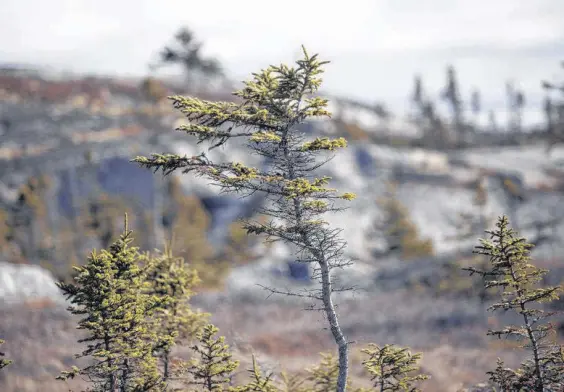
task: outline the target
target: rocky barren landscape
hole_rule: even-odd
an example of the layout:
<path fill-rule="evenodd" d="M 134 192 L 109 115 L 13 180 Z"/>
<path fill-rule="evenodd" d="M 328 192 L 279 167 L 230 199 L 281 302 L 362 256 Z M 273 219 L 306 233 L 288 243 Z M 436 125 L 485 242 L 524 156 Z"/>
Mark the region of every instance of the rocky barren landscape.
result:
<path fill-rule="evenodd" d="M 551 270 L 550 281 L 556 284 L 564 280 L 563 241 L 564 219 L 546 228 L 541 222 L 564 216 L 564 149 L 557 146 L 548 155 L 545 140 L 529 140 L 511 145 L 488 145 L 488 135 L 475 136 L 481 142 L 466 148 L 431 149 L 410 142 L 421 136 L 415 125 L 397 119 L 386 121 L 365 108 L 345 103 L 340 106 L 341 117 L 337 120 L 304 124 L 303 129 L 308 136 L 329 135 L 346 137 L 350 144 L 323 168 L 323 174 L 333 177 L 332 187 L 359 195 L 346 212 L 327 217 L 331 223 L 344 230 L 348 255 L 359 260 L 352 266 L 336 274 L 341 284 L 357 286 L 355 291 L 337 297 L 342 326 L 353 345 L 353 375 L 362 378 L 358 349 L 370 342 L 399 344 L 423 353 L 422 370 L 433 377 L 423 386 L 423 391 L 450 392 L 486 380 L 485 372 L 495 366 L 496 356 L 502 356 L 510 366 L 521 361 L 515 350 L 486 336 L 487 327 L 505 321 L 486 313 L 486 305 L 470 295 L 438 294 L 434 291 L 444 277 L 446 264 L 468 255 L 481 233 L 465 241 L 453 239 L 453 219 L 461 213 L 481 213 L 472 203 L 477 181 L 482 181 L 489 197 L 483 211 L 491 218 L 506 213 L 522 235 L 539 240 L 533 254 L 538 265 Z M 45 75 L 4 71 L 0 76 L 0 119 L 2 123 L 0 154 L 0 206 L 7 211 L 18 202 L 18 189 L 32 176 L 47 175 L 56 185 L 45 198 L 50 233 L 59 232 L 78 205 L 76 201 L 97 191 L 88 187 L 94 177 L 106 193 L 138 195 L 139 211 L 157 212 L 169 202 L 162 190 L 165 181 L 127 161 L 135 156 L 157 151 L 193 155 L 205 148 L 173 130 L 179 120 L 166 101 L 153 102 L 144 96 L 137 81 L 98 80 L 94 79 L 60 80 Z M 223 287 L 201 291 L 192 301 L 192 306 L 212 313 L 212 320 L 231 344 L 244 369 L 249 363 L 251 350 L 269 369 L 299 371 L 318 361 L 318 353 L 334 349 L 320 312 L 304 310 L 309 303 L 285 297 L 271 296 L 257 284 L 298 290 L 314 283 L 294 271 L 289 249 L 278 245 L 266 250 L 257 245 L 258 260 L 230 268 Z M 2 244 L 6 263 L 0 263 L 0 336 L 7 341 L 3 349 L 14 364 L 0 375 L 1 392 L 65 391 L 69 387 L 53 377 L 73 364 L 73 355 L 79 351 L 75 319 L 66 312 L 64 299 L 55 285 L 55 275 L 70 261 L 40 256 Z M 376 200 L 383 195 L 389 180 L 397 184 L 397 198 L 407 208 L 422 237 L 432 240 L 436 255 L 405 260 L 400 256 L 379 254 L 379 237 L 369 233 L 380 213 Z M 253 208 L 261 199 L 244 200 L 222 197 L 204 181 L 188 175 L 178 177 L 184 194 L 195 196 L 205 206 L 211 222 L 207 235 L 216 249 L 225 241 L 226 227 L 238 217 L 251 216 Z M 212 150 L 209 156 L 219 161 L 227 158 L 257 167 L 265 163 L 247 156 L 241 146 Z M 147 230 L 147 249 L 159 244 L 160 228 L 155 219 L 151 225 L 139 224 L 139 230 Z M 22 248 L 38 245 L 41 229 L 21 238 Z M 94 240 L 80 245 L 84 251 L 101 245 Z M 383 135 L 401 143 L 382 143 Z M 16 265 L 10 258 L 28 260 Z M 225 99 L 217 93 L 212 99 Z"/>

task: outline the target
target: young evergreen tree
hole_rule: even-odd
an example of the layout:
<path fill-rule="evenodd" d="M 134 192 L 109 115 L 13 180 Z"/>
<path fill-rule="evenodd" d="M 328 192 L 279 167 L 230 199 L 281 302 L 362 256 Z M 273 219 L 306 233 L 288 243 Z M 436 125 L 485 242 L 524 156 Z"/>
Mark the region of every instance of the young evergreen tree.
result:
<path fill-rule="evenodd" d="M 197 334 L 198 343 L 191 348 L 199 357 L 179 366 L 177 372 L 180 376 L 189 375 L 191 379 L 186 382 L 190 385 L 197 385 L 202 387 L 204 391 L 215 392 L 227 390 L 234 372 L 239 367 L 239 362 L 232 359 L 232 354 L 229 349 L 229 346 L 224 343 L 225 339 L 223 336 L 215 337 L 219 329 L 212 324 L 208 324 Z"/>
<path fill-rule="evenodd" d="M 399 200 L 397 196 L 397 185 L 394 183 L 388 183 L 386 192 L 384 196 L 377 201 L 379 205 L 383 216 L 375 223 L 373 233 L 368 234 L 371 236 L 375 233 L 383 238 L 386 248 L 383 255 L 394 254 L 405 260 L 432 255 L 434 254 L 433 244 L 430 239 L 421 239 L 417 226 L 410 220 L 408 210 Z"/>
<path fill-rule="evenodd" d="M 93 391 L 114 392 L 136 392 L 165 390 L 158 371 L 156 358 L 152 354 L 156 334 L 148 320 L 161 300 L 155 296 L 147 294 L 147 271 L 140 267 L 143 258 L 148 256 L 140 254 L 138 248 L 131 246 L 132 233 L 129 229 L 126 214 L 124 231 L 108 250 L 104 249 L 98 254 L 94 249 L 85 266 L 76 267 L 75 283 L 58 283 L 60 288 L 72 304 L 68 309 L 73 314 L 84 316 L 78 323 L 78 328 L 87 331 L 89 335 L 78 341 L 88 345 L 76 358 L 87 357 L 93 361 L 83 368 L 74 367 L 69 371 L 65 371 L 57 378 L 63 380 L 80 376 L 86 377 L 94 386 Z"/>
<path fill-rule="evenodd" d="M 163 365 L 163 373 L 162 378 L 164 382 L 168 381 L 171 375 L 171 363 L 172 357 L 171 352 L 174 345 L 187 345 L 195 338 L 197 333 L 206 323 L 209 314 L 191 310 L 188 302 L 194 294 L 193 288 L 200 282 L 196 271 L 190 268 L 183 258 L 173 256 L 171 245 L 167 245 L 161 255 L 152 258 L 148 265 L 149 271 L 147 278 L 149 285 L 149 294 L 165 299 L 157 308 L 153 316 L 154 326 L 157 338 L 154 350 Z"/>
<path fill-rule="evenodd" d="M 550 340 L 550 334 L 553 329 L 552 324 L 540 323 L 555 313 L 542 311 L 540 304 L 556 300 L 562 290 L 561 286 L 541 288 L 539 284 L 548 271 L 539 269 L 530 263 L 530 251 L 533 246 L 511 228 L 507 217 L 503 216 L 498 219 L 495 230 L 486 232 L 491 236 L 490 240 L 480 239 L 481 245 L 477 247 L 476 253 L 488 256 L 491 265 L 489 269 L 483 271 L 473 267 L 465 269 L 472 274 L 476 273 L 485 278 L 486 287 L 499 289 L 501 299 L 487 309 L 493 311 L 515 311 L 522 319 L 524 324 L 507 326 L 501 329 L 488 331 L 488 335 L 515 339 L 526 342 L 522 347 L 531 351 L 531 357 L 522 363 L 522 367 L 514 371 L 503 367 L 503 362 L 499 361 L 496 370 L 490 373 L 490 380 L 498 385 L 504 391 L 525 391 L 546 392 L 561 391 L 564 387 L 564 361 L 562 348 Z"/>
<path fill-rule="evenodd" d="M 324 62 L 317 59 L 317 55 L 310 56 L 304 48 L 304 57 L 296 62 L 296 68 L 285 65 L 272 66 L 253 75 L 254 79 L 245 83 L 245 88 L 234 93 L 242 102 L 209 102 L 194 98 L 178 96 L 171 97 L 175 107 L 181 110 L 191 122 L 177 129 L 198 137 L 199 141 L 217 142 L 209 148 L 221 146 L 232 138 L 248 138 L 247 145 L 252 152 L 266 158 L 271 165 L 264 171 L 235 162 L 220 163 L 212 162 L 204 153 L 192 157 L 167 154 L 153 154 L 151 158 L 137 157 L 134 161 L 148 168 L 161 169 L 167 174 L 179 169 L 186 173 L 195 172 L 212 180 L 226 192 L 236 192 L 245 195 L 261 192 L 267 200 L 265 207 L 257 207 L 257 213 L 273 218 L 267 223 L 247 222 L 245 228 L 249 234 L 265 234 L 268 240 L 281 240 L 294 245 L 298 250 L 298 261 L 314 265 L 314 276 L 320 280 L 319 290 L 302 295 L 320 301 L 339 352 L 339 378 L 337 391 L 345 391 L 348 371 L 348 343 L 340 327 L 332 296 L 335 290 L 341 291 L 346 288 L 333 288 L 332 271 L 335 267 L 341 268 L 351 263 L 343 256 L 345 243 L 340 237 L 340 229 L 331 229 L 321 217 L 326 212 L 343 210 L 333 204 L 339 199 L 352 200 L 356 195 L 349 193 L 338 194 L 335 189 L 328 188 L 329 177 L 315 178 L 315 172 L 323 163 L 315 159 L 319 152 L 345 147 L 347 142 L 342 138 L 334 140 L 320 138 L 307 142 L 296 126 L 308 118 L 329 116 L 326 99 L 311 96 L 319 89 Z M 275 293 L 298 295 L 302 294 L 282 292 L 270 288 Z"/>
<path fill-rule="evenodd" d="M 258 364 L 254 355 L 252 357 L 252 367 L 248 370 L 250 377 L 250 382 L 243 386 L 237 389 L 238 392 L 278 392 L 278 388 L 274 385 L 273 380 L 273 373 L 268 373 L 264 376 Z"/>
<path fill-rule="evenodd" d="M 13 362 L 10 360 L 2 358 L 6 355 L 4 354 L 6 353 L 0 352 L 0 369 L 2 369 L 7 366 L 11 364 Z M 0 340 L 0 346 L 4 344 L 5 341 L 1 339 Z"/>
<path fill-rule="evenodd" d="M 387 345 L 380 347 L 374 344 L 370 344 L 368 348 L 361 350 L 370 357 L 363 362 L 363 365 L 372 376 L 373 386 L 378 392 L 390 392 L 405 391 L 414 392 L 419 391 L 413 384 L 419 381 L 424 381 L 430 377 L 423 374 L 411 375 L 420 369 L 417 364 L 421 357 L 420 353 L 413 354 L 406 348 L 402 348 L 391 345 Z"/>

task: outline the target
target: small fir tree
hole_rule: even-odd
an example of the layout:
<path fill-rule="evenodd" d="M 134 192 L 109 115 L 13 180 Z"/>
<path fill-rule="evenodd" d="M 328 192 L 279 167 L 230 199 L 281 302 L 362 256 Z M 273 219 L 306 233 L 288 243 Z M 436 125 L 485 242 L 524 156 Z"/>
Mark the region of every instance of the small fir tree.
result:
<path fill-rule="evenodd" d="M 308 118 L 329 116 L 326 99 L 311 96 L 320 88 L 324 62 L 319 60 L 317 55 L 310 56 L 303 48 L 304 57 L 296 62 L 296 68 L 283 65 L 270 67 L 253 75 L 254 79 L 245 83 L 245 87 L 234 94 L 241 102 L 211 102 L 193 98 L 178 96 L 171 97 L 175 107 L 183 112 L 191 123 L 179 127 L 178 130 L 197 137 L 200 142 L 207 141 L 214 143 L 210 148 L 221 146 L 233 138 L 247 138 L 247 147 L 254 153 L 267 159 L 269 166 L 264 170 L 246 166 L 239 162 L 213 163 L 204 153 L 192 157 L 167 154 L 155 154 L 151 157 L 137 157 L 134 161 L 142 165 L 168 174 L 174 171 L 193 172 L 210 179 L 225 192 L 234 192 L 247 196 L 259 192 L 265 196 L 266 203 L 255 211 L 270 218 L 269 223 L 247 222 L 245 228 L 248 234 L 265 234 L 268 240 L 281 240 L 292 245 L 300 262 L 313 264 L 313 276 L 319 280 L 320 287 L 304 294 L 283 292 L 267 288 L 274 293 L 302 296 L 320 301 L 339 352 L 339 378 L 337 391 L 345 392 L 348 369 L 348 344 L 339 323 L 333 300 L 333 293 L 347 288 L 333 288 L 332 269 L 347 266 L 352 262 L 344 256 L 345 242 L 339 237 L 340 229 L 331 229 L 322 217 L 324 213 L 343 210 L 334 202 L 354 199 L 355 195 L 351 193 L 338 194 L 336 190 L 328 187 L 330 177 L 315 177 L 316 171 L 324 163 L 316 159 L 320 152 L 332 151 L 347 146 L 344 139 L 317 138 L 309 142 L 296 127 Z"/>
<path fill-rule="evenodd" d="M 421 357 L 420 353 L 413 354 L 406 348 L 402 348 L 391 345 L 387 345 L 380 347 L 374 344 L 370 344 L 368 348 L 361 350 L 370 357 L 363 361 L 363 365 L 372 376 L 373 386 L 378 392 L 393 391 L 405 391 L 414 392 L 419 391 L 413 384 L 428 379 L 429 376 L 422 374 L 411 375 L 419 370 L 418 363 Z"/>
<path fill-rule="evenodd" d="M 131 246 L 132 233 L 129 229 L 126 214 L 124 231 L 108 250 L 104 249 L 98 254 L 94 249 L 85 266 L 76 267 L 75 283 L 58 283 L 60 288 L 72 304 L 68 309 L 73 314 L 84 316 L 78 323 L 78 329 L 86 330 L 89 334 L 78 342 L 87 343 L 87 347 L 76 358 L 87 357 L 93 361 L 83 368 L 73 367 L 71 371 L 65 371 L 57 378 L 63 380 L 80 375 L 86 377 L 94 386 L 94 391 L 123 392 L 157 391 L 164 388 L 158 372 L 156 358 L 151 354 L 156 336 L 148 319 L 160 301 L 156 296 L 147 294 L 147 281 L 146 270 L 140 267 L 141 262 L 146 256 L 140 254 L 138 248 Z"/>
<path fill-rule="evenodd" d="M 536 267 L 530 263 L 530 251 L 533 246 L 511 228 L 505 215 L 498 219 L 495 230 L 486 232 L 491 236 L 490 240 L 480 239 L 481 245 L 477 247 L 476 253 L 488 256 L 491 266 L 488 270 L 482 270 L 472 267 L 465 269 L 472 274 L 476 273 L 485 278 L 485 287 L 499 289 L 500 301 L 490 306 L 487 310 L 496 311 L 514 311 L 523 319 L 523 325 L 510 325 L 498 330 L 488 330 L 488 335 L 515 339 L 526 342 L 521 346 L 531 351 L 531 357 L 521 364 L 521 368 L 514 371 L 507 371 L 501 362 L 495 371 L 490 373 L 490 380 L 497 383 L 503 391 L 512 391 L 521 389 L 504 389 L 506 381 L 525 390 L 539 392 L 562 390 L 564 386 L 564 362 L 562 356 L 562 348 L 551 341 L 550 336 L 553 331 L 553 325 L 541 322 L 554 314 L 542 310 L 538 305 L 558 299 L 562 286 L 541 288 L 539 284 L 547 272 Z"/>
<path fill-rule="evenodd" d="M 229 349 L 229 346 L 224 343 L 225 339 L 223 336 L 215 337 L 219 329 L 212 324 L 208 324 L 197 334 L 198 343 L 191 348 L 199 357 L 199 359 L 194 359 L 178 366 L 177 372 L 180 376 L 191 375 L 191 380 L 186 381 L 190 385 L 196 385 L 201 386 L 203 390 L 213 392 L 222 391 L 226 389 L 230 382 L 234 372 L 239 367 L 239 362 L 232 359 L 232 354 Z"/>
<path fill-rule="evenodd" d="M 171 244 L 167 244 L 163 253 L 156 257 L 152 258 L 149 264 L 149 272 L 147 278 L 150 286 L 149 293 L 167 300 L 162 302 L 157 308 L 153 317 L 158 338 L 154 349 L 163 366 L 163 381 L 168 381 L 171 374 L 171 351 L 174 345 L 183 345 L 188 344 L 195 338 L 197 333 L 207 321 L 209 314 L 191 310 L 189 300 L 194 294 L 193 288 L 200 283 L 197 272 L 189 267 L 183 258 L 173 256 Z"/>
<path fill-rule="evenodd" d="M 7 359 L 4 359 L 5 354 L 4 352 L 0 352 L 0 369 L 2 369 L 5 367 L 6 367 L 12 363 L 12 361 Z M 5 342 L 4 340 L 0 339 L 0 346 L 4 344 Z"/>

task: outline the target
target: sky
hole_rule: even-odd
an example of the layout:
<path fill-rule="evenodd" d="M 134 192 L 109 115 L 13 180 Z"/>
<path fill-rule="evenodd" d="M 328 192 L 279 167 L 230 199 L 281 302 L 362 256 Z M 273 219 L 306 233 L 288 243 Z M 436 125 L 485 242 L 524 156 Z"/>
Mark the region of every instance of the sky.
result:
<path fill-rule="evenodd" d="M 436 97 L 445 82 L 446 67 L 450 64 L 456 67 L 463 97 L 469 98 L 472 89 L 477 88 L 482 92 L 485 110 L 503 111 L 505 106 L 505 80 L 511 80 L 527 94 L 529 120 L 539 115 L 538 110 L 544 95 L 539 82 L 544 79 L 556 80 L 564 74 L 559 65 L 564 58 L 564 0 L 351 0 L 286 0 L 282 2 L 251 0 L 218 0 L 212 1 L 172 0 L 0 0 L 0 62 L 34 64 L 79 72 L 141 76 L 148 72 L 147 66 L 181 26 L 188 26 L 204 44 L 203 53 L 219 59 L 232 78 L 243 81 L 251 73 L 271 64 L 297 60 L 302 43 L 311 51 L 332 62 L 326 68 L 324 90 L 370 102 L 385 102 L 393 110 L 405 110 L 415 74 L 421 74 L 429 96 Z"/>

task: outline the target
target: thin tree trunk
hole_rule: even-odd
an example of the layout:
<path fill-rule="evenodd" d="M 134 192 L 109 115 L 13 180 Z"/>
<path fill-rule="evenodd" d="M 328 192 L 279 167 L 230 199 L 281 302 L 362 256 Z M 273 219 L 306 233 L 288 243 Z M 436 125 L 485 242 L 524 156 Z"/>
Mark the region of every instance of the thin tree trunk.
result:
<path fill-rule="evenodd" d="M 322 253 L 318 250 L 314 249 L 305 232 L 301 236 L 304 243 L 310 250 L 313 256 L 316 258 L 321 270 L 322 286 L 322 300 L 325 313 L 330 326 L 331 332 L 338 347 L 339 365 L 339 372 L 337 386 L 337 392 L 345 392 L 348 375 L 348 347 L 346 339 L 340 327 L 334 305 L 331 297 L 332 291 L 332 286 L 328 262 Z M 296 179 L 295 171 L 289 153 L 287 145 L 286 132 L 281 143 L 286 161 L 288 164 L 288 169 L 289 179 Z M 294 212 L 298 226 L 302 223 L 302 209 L 300 201 L 294 197 Z"/>
<path fill-rule="evenodd" d="M 164 353 L 163 360 L 164 364 L 163 381 L 168 381 L 169 377 L 169 361 L 170 351 L 168 350 L 167 349 Z"/>

